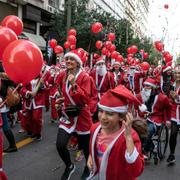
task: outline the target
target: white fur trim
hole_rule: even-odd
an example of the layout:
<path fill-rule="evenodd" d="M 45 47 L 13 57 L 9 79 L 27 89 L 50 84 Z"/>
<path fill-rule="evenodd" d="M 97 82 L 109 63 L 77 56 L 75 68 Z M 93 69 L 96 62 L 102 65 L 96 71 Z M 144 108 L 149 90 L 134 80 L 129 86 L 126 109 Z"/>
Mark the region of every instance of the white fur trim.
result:
<path fill-rule="evenodd" d="M 147 106 L 145 104 L 141 104 L 139 107 L 139 109 L 142 113 L 143 112 L 147 111 Z"/>
<path fill-rule="evenodd" d="M 163 68 L 163 72 L 165 72 L 172 69 L 170 68 L 172 67 L 168 66 L 164 69 Z"/>
<path fill-rule="evenodd" d="M 111 107 L 106 106 L 102 105 L 101 105 L 99 102 L 98 105 L 102 110 L 110 112 L 116 112 L 123 113 L 127 112 L 128 108 L 127 104 L 126 106 Z"/>
<path fill-rule="evenodd" d="M 64 58 L 69 57 L 73 57 L 80 65 L 81 66 L 82 66 L 82 62 L 79 56 L 74 53 L 70 52 L 69 52 L 65 54 Z"/>
<path fill-rule="evenodd" d="M 4 169 L 0 168 L 0 172 L 4 171 L 2 170 Z"/>
<path fill-rule="evenodd" d="M 116 61 L 115 60 L 112 64 L 112 66 L 115 65 L 121 65 L 120 62 Z"/>
<path fill-rule="evenodd" d="M 156 88 L 156 85 L 152 84 L 153 83 L 147 82 L 145 80 L 144 85 L 148 85 L 152 87 Z"/>
<path fill-rule="evenodd" d="M 136 148 L 137 147 L 135 147 L 132 154 L 130 155 L 127 151 L 126 149 L 125 155 L 126 161 L 130 164 L 134 163 L 136 160 L 139 154 Z"/>
<path fill-rule="evenodd" d="M 105 61 L 103 59 L 98 61 L 97 60 L 96 65 L 98 65 L 100 63 L 105 63 Z"/>

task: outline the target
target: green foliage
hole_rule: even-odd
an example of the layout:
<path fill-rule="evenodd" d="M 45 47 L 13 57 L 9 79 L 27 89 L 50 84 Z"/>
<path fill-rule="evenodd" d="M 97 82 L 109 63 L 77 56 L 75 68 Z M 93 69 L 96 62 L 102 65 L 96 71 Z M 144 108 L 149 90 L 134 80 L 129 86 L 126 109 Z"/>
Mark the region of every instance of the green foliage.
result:
<path fill-rule="evenodd" d="M 128 47 L 134 44 L 138 47 L 139 50 L 142 49 L 149 54 L 148 62 L 151 63 L 157 64 L 157 59 L 155 62 L 154 59 L 159 55 L 154 49 L 152 41 L 148 38 L 144 38 L 142 42 L 138 37 L 134 37 L 134 35 L 131 24 L 125 19 L 118 20 L 114 17 L 100 8 L 102 7 L 97 7 L 97 9 L 90 9 L 92 10 L 87 9 L 87 4 L 88 0 L 72 0 L 72 6 L 71 4 L 72 10 L 71 27 L 77 29 L 77 47 L 81 47 L 90 52 L 97 52 L 100 54 L 97 50 L 94 43 L 98 40 L 102 40 L 104 43 L 107 39 L 107 34 L 110 32 L 114 32 L 116 36 L 116 40 L 113 42 L 116 46 L 117 51 L 121 53 L 125 58 L 126 54 L 126 51 Z M 59 44 L 63 45 L 66 40 L 67 34 L 67 9 L 68 5 L 66 0 L 65 3 L 65 10 L 63 11 L 56 12 L 52 17 L 51 23 L 51 27 L 50 31 L 54 31 L 58 34 L 59 38 L 58 40 Z M 103 32 L 96 34 L 91 33 L 91 25 L 95 22 L 101 22 L 103 26 Z M 140 57 L 138 53 L 135 57 Z"/>

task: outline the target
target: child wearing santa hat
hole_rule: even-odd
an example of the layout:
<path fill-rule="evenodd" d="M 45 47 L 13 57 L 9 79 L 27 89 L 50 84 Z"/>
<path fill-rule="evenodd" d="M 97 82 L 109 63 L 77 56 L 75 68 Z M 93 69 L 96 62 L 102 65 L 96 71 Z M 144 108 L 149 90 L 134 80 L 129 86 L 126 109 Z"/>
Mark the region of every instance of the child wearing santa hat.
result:
<path fill-rule="evenodd" d="M 111 180 L 109 179 L 118 180 L 133 180 L 140 176 L 143 171 L 144 165 L 144 160 L 141 151 L 141 142 L 139 138 L 138 133 L 132 128 L 133 120 L 132 114 L 128 112 L 129 108 L 128 107 L 129 102 L 134 103 L 140 105 L 140 103 L 137 99 L 128 89 L 121 85 L 120 85 L 113 89 L 107 91 L 102 97 L 99 103 L 99 109 L 100 107 L 99 116 L 99 123 L 93 125 L 91 129 L 90 149 L 90 153 L 88 161 L 88 167 L 92 170 L 91 174 L 88 179 Z M 146 131 L 141 128 L 141 134 Z"/>

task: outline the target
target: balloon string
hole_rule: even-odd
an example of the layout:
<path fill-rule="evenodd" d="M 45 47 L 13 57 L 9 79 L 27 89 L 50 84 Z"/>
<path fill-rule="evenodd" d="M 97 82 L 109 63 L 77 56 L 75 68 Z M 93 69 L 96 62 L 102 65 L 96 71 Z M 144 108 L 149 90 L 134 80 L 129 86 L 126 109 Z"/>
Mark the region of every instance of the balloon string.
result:
<path fill-rule="evenodd" d="M 22 83 L 19 83 L 16 87 L 12 92 L 12 94 L 16 92 L 18 88 L 22 86 Z M 7 98 L 0 104 L 0 108 L 2 108 L 7 101 Z"/>

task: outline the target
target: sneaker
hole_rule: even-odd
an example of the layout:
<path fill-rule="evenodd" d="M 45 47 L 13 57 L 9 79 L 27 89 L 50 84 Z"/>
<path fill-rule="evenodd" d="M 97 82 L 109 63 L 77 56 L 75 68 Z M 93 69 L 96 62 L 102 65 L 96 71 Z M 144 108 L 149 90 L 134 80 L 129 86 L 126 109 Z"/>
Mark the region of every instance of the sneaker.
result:
<path fill-rule="evenodd" d="M 88 167 L 86 166 L 85 166 L 82 176 L 81 175 L 81 180 L 85 180 L 89 177 L 90 173 L 90 171 Z"/>
<path fill-rule="evenodd" d="M 176 159 L 175 161 L 175 157 L 174 154 L 170 154 L 167 159 L 167 163 L 171 164 L 174 163 L 175 163 Z"/>
<path fill-rule="evenodd" d="M 30 137 L 34 134 L 31 132 L 27 132 L 27 136 L 31 136 Z"/>
<path fill-rule="evenodd" d="M 37 141 L 41 141 L 42 139 L 42 137 L 39 133 L 37 136 L 36 134 L 36 139 Z"/>
<path fill-rule="evenodd" d="M 75 157 L 75 161 L 79 161 L 78 162 L 83 160 L 84 156 L 83 151 L 82 150 L 78 150 L 76 153 Z"/>
<path fill-rule="evenodd" d="M 70 180 L 71 175 L 72 175 L 75 170 L 75 168 L 76 168 L 74 164 L 70 164 L 72 165 L 70 167 L 66 167 L 64 172 L 61 178 L 61 180 Z"/>
<path fill-rule="evenodd" d="M 32 139 L 36 138 L 37 135 L 35 134 L 33 134 L 30 136 Z"/>
<path fill-rule="evenodd" d="M 25 133 L 25 130 L 23 129 L 21 129 L 17 132 L 20 133 Z"/>
<path fill-rule="evenodd" d="M 3 150 L 3 152 L 8 153 L 13 152 L 17 152 L 17 147 L 16 146 L 12 147 L 9 146 L 8 148 Z"/>

